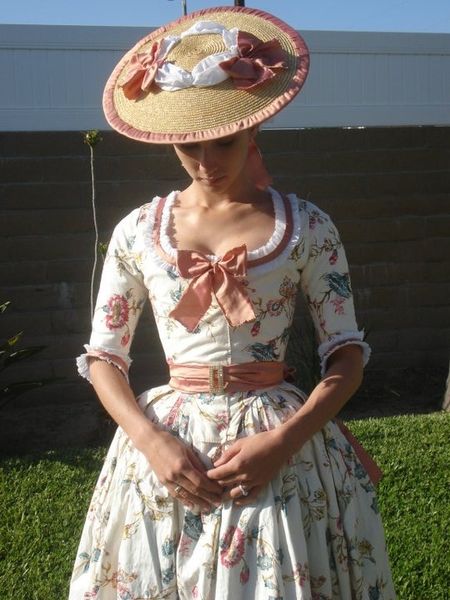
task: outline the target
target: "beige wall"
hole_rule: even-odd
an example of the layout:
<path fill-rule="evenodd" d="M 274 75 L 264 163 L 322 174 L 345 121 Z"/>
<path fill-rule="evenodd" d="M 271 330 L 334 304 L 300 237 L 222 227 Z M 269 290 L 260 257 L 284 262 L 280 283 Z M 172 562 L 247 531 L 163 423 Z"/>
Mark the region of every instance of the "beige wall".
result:
<path fill-rule="evenodd" d="M 278 189 L 308 198 L 332 215 L 340 230 L 350 262 L 359 323 L 367 330 L 374 353 L 370 369 L 392 370 L 409 366 L 448 365 L 450 321 L 450 128 L 440 127 L 416 127 L 412 128 L 326 129 L 263 132 L 259 142 Z M 91 215 L 89 153 L 79 132 L 35 133 L 1 133 L 0 279 L 2 283 L 1 300 L 11 300 L 13 307 L 0 317 L 2 336 L 24 329 L 25 344 L 46 344 L 46 350 L 7 374 L 9 380 L 59 375 L 67 378 L 65 385 L 46 389 L 46 396 L 63 392 L 66 397 L 88 397 L 91 390 L 76 377 L 74 360 L 89 336 L 89 283 L 94 239 Z M 101 144 L 96 148 L 97 202 L 102 241 L 107 241 L 113 224 L 132 208 L 183 183 L 183 174 L 169 150 L 163 147 L 141 145 L 107 131 Z M 140 387 L 144 378 L 149 385 L 165 381 L 166 373 L 151 316 L 144 317 L 134 348 L 134 375 Z"/>

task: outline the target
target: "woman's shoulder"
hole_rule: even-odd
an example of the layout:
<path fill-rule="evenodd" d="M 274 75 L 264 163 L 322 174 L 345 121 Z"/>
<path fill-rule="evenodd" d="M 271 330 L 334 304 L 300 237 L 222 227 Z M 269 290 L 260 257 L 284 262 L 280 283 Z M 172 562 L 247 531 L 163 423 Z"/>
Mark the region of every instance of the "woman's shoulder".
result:
<path fill-rule="evenodd" d="M 291 193 L 287 195 L 298 207 L 299 213 L 304 216 L 314 219 L 324 221 L 331 221 L 331 217 L 322 209 L 317 205 L 311 201 L 303 198 L 295 193 Z"/>
<path fill-rule="evenodd" d="M 154 220 L 157 207 L 160 201 L 163 197 L 159 196 L 155 196 L 147 202 L 133 209 L 120 219 L 117 223 L 114 229 L 114 233 L 129 233 L 133 232 L 137 233 L 141 229 L 146 229 Z"/>
<path fill-rule="evenodd" d="M 312 230 L 316 231 L 325 230 L 334 226 L 332 219 L 330 215 L 310 200 L 303 199 L 302 197 L 295 193 L 291 193 L 286 195 L 290 200 L 295 212 L 298 214 L 298 224 L 301 230 L 305 233 Z"/>

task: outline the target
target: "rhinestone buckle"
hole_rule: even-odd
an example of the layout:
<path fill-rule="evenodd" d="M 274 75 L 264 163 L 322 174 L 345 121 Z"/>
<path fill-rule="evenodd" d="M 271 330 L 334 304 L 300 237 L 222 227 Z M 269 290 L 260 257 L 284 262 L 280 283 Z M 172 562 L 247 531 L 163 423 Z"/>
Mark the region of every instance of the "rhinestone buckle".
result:
<path fill-rule="evenodd" d="M 215 365 L 209 365 L 209 392 L 213 394 L 220 394 L 225 391 L 224 382 L 223 370 L 223 366 L 219 364 Z"/>

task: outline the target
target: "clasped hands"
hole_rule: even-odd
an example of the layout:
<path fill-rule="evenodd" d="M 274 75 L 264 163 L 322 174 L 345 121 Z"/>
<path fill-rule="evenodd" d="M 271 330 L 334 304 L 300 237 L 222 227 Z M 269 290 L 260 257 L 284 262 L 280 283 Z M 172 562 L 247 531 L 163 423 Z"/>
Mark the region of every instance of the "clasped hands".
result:
<path fill-rule="evenodd" d="M 291 453 L 286 449 L 279 428 L 237 439 L 213 464 L 213 468 L 207 470 L 193 450 L 167 431 L 161 431 L 156 442 L 147 457 L 159 481 L 168 488 L 170 494 L 189 507 L 196 505 L 203 511 L 208 511 L 230 499 L 239 506 L 253 503 L 261 491 L 286 463 Z"/>

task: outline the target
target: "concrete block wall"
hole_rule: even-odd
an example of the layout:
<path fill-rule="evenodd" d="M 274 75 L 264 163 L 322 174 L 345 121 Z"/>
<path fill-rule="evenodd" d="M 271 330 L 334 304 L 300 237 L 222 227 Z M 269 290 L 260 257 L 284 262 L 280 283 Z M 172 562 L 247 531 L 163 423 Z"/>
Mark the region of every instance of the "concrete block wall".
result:
<path fill-rule="evenodd" d="M 359 324 L 365 328 L 374 351 L 370 366 L 371 370 L 393 370 L 410 366 L 447 365 L 450 331 L 450 129 L 445 127 L 406 127 L 354 129 L 309 129 L 294 131 L 269 131 L 260 133 L 260 146 L 278 189 L 308 198 L 332 215 L 341 233 L 349 258 Z M 89 336 L 89 286 L 94 244 L 91 203 L 89 150 L 79 132 L 0 133 L 1 170 L 0 191 L 0 300 L 11 300 L 11 308 L 0 317 L 2 337 L 24 330 L 24 345 L 45 344 L 46 350 L 4 373 L 8 381 L 57 376 L 65 377 L 64 383 L 38 391 L 48 397 L 63 397 L 69 401 L 90 398 L 93 392 L 76 376 L 74 359 Z M 95 149 L 98 217 L 101 241 L 107 242 L 113 225 L 134 207 L 185 184 L 184 175 L 170 148 L 147 145 L 122 138 L 113 132 L 103 132 L 103 140 Z M 167 373 L 152 317 L 148 309 L 135 338 L 133 374 L 137 388 L 165 382 Z"/>

